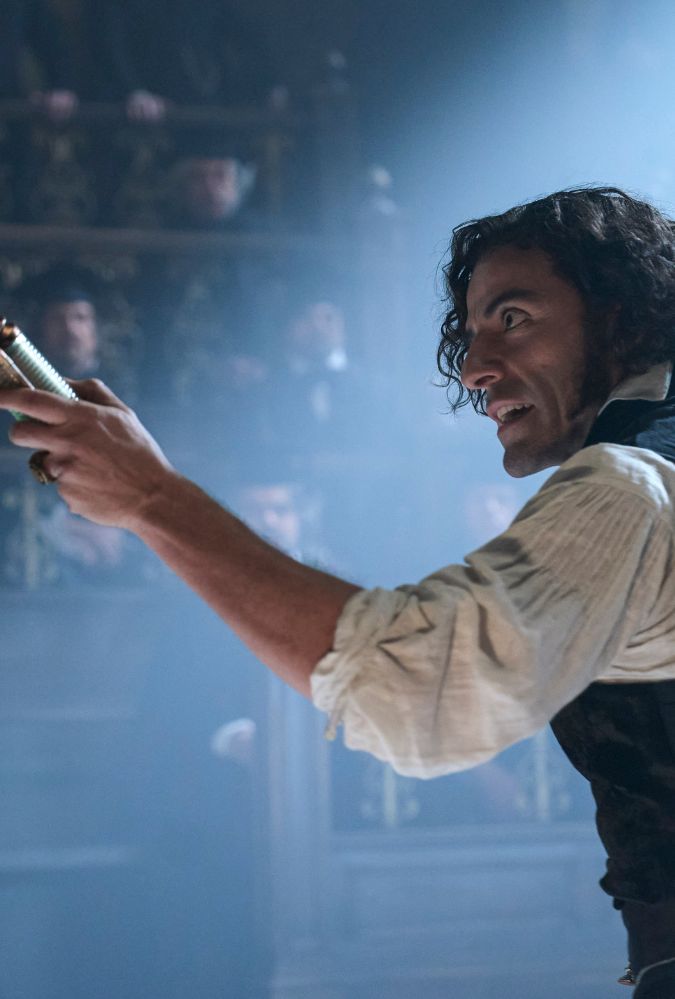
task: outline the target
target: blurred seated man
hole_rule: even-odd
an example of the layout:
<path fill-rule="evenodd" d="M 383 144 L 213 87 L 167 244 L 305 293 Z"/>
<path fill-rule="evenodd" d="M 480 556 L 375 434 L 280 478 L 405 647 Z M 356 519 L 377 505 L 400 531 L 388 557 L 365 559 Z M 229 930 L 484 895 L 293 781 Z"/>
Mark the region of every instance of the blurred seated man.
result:
<path fill-rule="evenodd" d="M 248 228 L 254 224 L 254 216 L 246 206 L 255 184 L 256 169 L 254 165 L 245 163 L 234 153 L 227 140 L 219 135 L 198 138 L 174 167 L 170 185 L 169 210 L 167 214 L 167 223 L 174 226 L 193 228 Z"/>
<path fill-rule="evenodd" d="M 291 319 L 286 331 L 285 342 L 285 358 L 287 369 L 296 390 L 301 388 L 300 401 L 310 420 L 316 428 L 335 422 L 339 401 L 339 392 L 347 378 L 349 367 L 349 360 L 346 348 L 346 327 L 344 313 L 336 303 L 330 300 L 315 300 L 304 303 Z"/>
<path fill-rule="evenodd" d="M 233 507 L 249 527 L 279 549 L 308 564 L 334 567 L 335 557 L 324 545 L 322 526 L 323 500 L 317 489 L 304 483 L 292 480 L 279 468 L 274 468 L 274 462 L 266 461 L 264 469 L 254 470 L 247 481 L 238 485 L 233 496 Z"/>
<path fill-rule="evenodd" d="M 0 36 L 3 42 L 3 57 L 0 61 L 0 98 L 13 98 L 28 97 L 54 121 L 66 121 L 77 108 L 78 99 L 73 87 L 73 77 L 65 33 L 52 4 L 44 0 L 4 0 L 0 6 Z M 32 56 L 42 82 L 42 87 L 36 86 L 37 80 L 27 80 L 31 74 L 26 72 L 26 52 Z"/>
<path fill-rule="evenodd" d="M 267 378 L 258 390 L 260 397 L 259 404 L 268 414 L 268 433 L 270 442 L 299 453 L 315 450 L 338 450 L 363 437 L 367 423 L 363 419 L 360 370 L 354 363 L 348 344 L 346 316 L 340 304 L 321 287 L 314 283 L 295 294 L 282 327 L 282 334 L 267 364 Z"/>
<path fill-rule="evenodd" d="M 239 486 L 236 492 L 235 505 L 243 519 L 251 528 L 281 549 L 299 557 L 301 552 L 302 520 L 298 499 L 301 487 L 280 478 L 269 481 L 263 478 L 257 478 L 254 482 Z"/>
<path fill-rule="evenodd" d="M 253 321 L 257 318 L 246 299 L 240 312 L 245 323 L 238 332 L 251 333 L 250 343 L 230 341 L 224 366 L 215 347 L 205 357 L 200 385 L 202 395 L 201 410 L 209 403 L 216 413 L 226 439 L 232 442 L 236 457 L 245 460 L 247 454 L 265 452 L 266 461 L 282 454 L 299 460 L 304 466 L 320 453 L 338 454 L 360 435 L 360 443 L 368 431 L 362 418 L 360 373 L 354 366 L 347 351 L 345 315 L 337 303 L 321 296 L 300 296 L 278 323 L 276 341 L 266 345 L 257 336 Z M 222 314 L 226 318 L 233 314 L 233 305 L 226 304 Z M 215 379 L 220 381 L 214 391 L 203 390 Z M 283 540 L 281 547 L 294 551 L 294 546 Z M 256 522 L 256 528 L 266 533 L 264 524 Z M 263 503 L 272 497 L 265 493 Z"/>
<path fill-rule="evenodd" d="M 232 344 L 225 382 L 226 390 L 219 395 L 221 419 L 241 455 L 262 447 L 271 458 L 279 454 L 295 457 L 305 464 L 320 453 L 338 454 L 353 443 L 359 446 L 368 432 L 363 413 L 360 370 L 353 362 L 348 350 L 346 317 L 341 306 L 313 280 L 306 287 L 293 289 L 287 308 L 274 310 L 272 336 L 256 333 L 255 318 L 259 319 L 261 328 L 269 329 L 269 316 L 257 317 L 248 306 L 242 310 L 244 321 L 243 332 L 251 334 L 250 343 Z"/>
<path fill-rule="evenodd" d="M 94 296 L 96 282 L 94 276 L 84 269 L 59 263 L 28 283 L 24 293 L 37 307 L 36 325 L 28 333 L 54 366 L 71 377 L 78 378 L 98 376 L 101 368 L 100 347 Z"/>
<path fill-rule="evenodd" d="M 290 367 L 299 374 L 303 374 L 313 368 L 337 372 L 346 370 L 349 364 L 346 348 L 346 327 L 344 313 L 338 305 L 329 299 L 317 298 L 303 303 L 292 317 L 287 330 L 287 356 Z"/>

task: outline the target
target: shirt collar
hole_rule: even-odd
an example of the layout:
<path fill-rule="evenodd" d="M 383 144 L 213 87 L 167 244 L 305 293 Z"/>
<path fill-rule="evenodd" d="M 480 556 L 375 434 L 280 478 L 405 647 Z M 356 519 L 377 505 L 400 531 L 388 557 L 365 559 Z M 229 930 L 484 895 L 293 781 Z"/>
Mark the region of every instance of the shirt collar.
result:
<path fill-rule="evenodd" d="M 599 411 L 598 416 L 614 401 L 618 400 L 631 401 L 629 400 L 663 401 L 667 396 L 673 372 L 673 362 L 667 361 L 654 366 L 644 373 L 628 377 L 616 386 L 605 403 Z"/>

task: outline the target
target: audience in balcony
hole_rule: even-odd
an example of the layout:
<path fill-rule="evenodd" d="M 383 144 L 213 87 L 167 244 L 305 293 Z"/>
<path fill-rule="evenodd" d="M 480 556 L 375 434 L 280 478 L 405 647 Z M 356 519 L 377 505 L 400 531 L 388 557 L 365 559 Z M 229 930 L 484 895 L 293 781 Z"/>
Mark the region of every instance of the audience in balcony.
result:
<path fill-rule="evenodd" d="M 181 153 L 170 173 L 167 199 L 166 222 L 171 227 L 206 229 L 249 229 L 258 227 L 260 219 L 249 204 L 255 187 L 257 169 L 255 164 L 244 162 L 244 157 L 230 136 L 219 131 L 183 133 L 180 137 Z"/>
<path fill-rule="evenodd" d="M 67 120 L 77 108 L 78 99 L 74 89 L 74 77 L 71 69 L 72 61 L 66 33 L 54 6 L 47 0 L 3 0 L 0 4 L 0 36 L 3 48 L 0 63 L 0 98 L 29 98 L 50 117 L 57 122 Z"/>
<path fill-rule="evenodd" d="M 125 101 L 129 119 L 140 121 L 159 121 L 171 105 L 234 105 L 259 106 L 271 99 L 278 81 L 271 69 L 272 62 L 258 33 L 237 13 L 221 0 L 203 0 L 196 4 L 186 0 L 167 0 L 159 7 L 144 0 L 89 0 L 88 9 L 91 19 L 92 44 L 98 50 L 101 77 L 100 94 L 107 99 Z"/>

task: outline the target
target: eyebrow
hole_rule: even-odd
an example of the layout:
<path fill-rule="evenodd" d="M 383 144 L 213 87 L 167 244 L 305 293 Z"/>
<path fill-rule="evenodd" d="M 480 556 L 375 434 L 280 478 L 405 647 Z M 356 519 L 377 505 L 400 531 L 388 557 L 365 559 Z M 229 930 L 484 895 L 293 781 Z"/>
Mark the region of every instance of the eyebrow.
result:
<path fill-rule="evenodd" d="M 483 318 L 489 319 L 501 305 L 508 301 L 516 299 L 527 301 L 534 301 L 541 300 L 542 295 L 530 289 L 517 287 L 511 287 L 501 292 L 490 301 L 483 312 Z M 465 334 L 470 340 L 475 336 L 474 332 L 467 324 L 465 327 Z"/>

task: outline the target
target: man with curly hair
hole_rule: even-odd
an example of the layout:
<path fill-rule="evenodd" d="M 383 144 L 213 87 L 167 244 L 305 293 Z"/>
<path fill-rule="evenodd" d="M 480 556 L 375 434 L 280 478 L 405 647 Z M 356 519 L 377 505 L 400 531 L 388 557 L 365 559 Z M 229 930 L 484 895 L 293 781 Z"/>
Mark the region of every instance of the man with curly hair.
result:
<path fill-rule="evenodd" d="M 672 223 L 648 204 L 609 187 L 566 191 L 456 228 L 445 276 L 449 301 L 438 357 L 457 407 L 469 402 L 496 422 L 507 471 L 517 477 L 560 466 L 504 533 L 465 558 L 465 564 L 446 566 L 414 585 L 368 591 L 291 560 L 259 538 L 175 470 L 129 409 L 98 382 L 76 382 L 80 403 L 20 390 L 4 392 L 0 404 L 42 422 L 19 422 L 10 433 L 15 444 L 44 450 L 43 466 L 74 513 L 134 531 L 216 610 L 263 661 L 330 715 L 329 733 L 342 723 L 347 745 L 373 753 L 407 774 L 426 777 L 476 766 L 550 722 L 572 762 L 591 782 L 609 865 L 601 886 L 614 898 L 628 929 L 630 960 L 638 999 L 660 999 L 675 992 L 675 577 L 672 572 L 675 518 L 675 387 L 670 387 L 675 345 L 675 242 Z"/>

